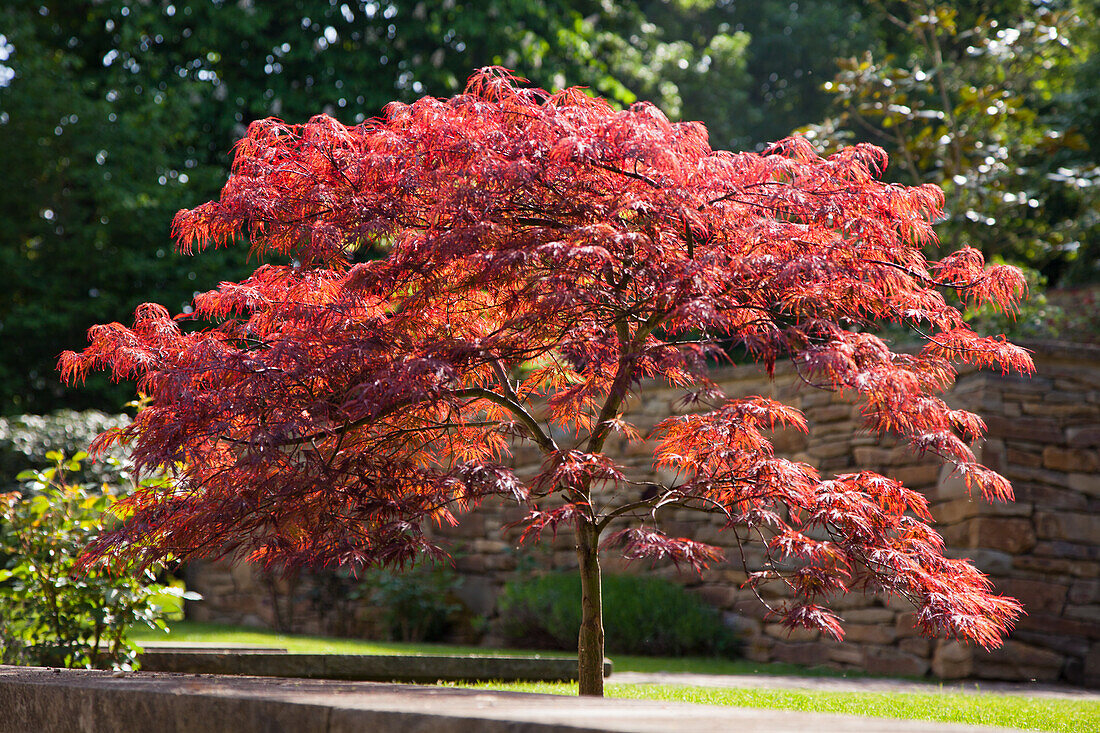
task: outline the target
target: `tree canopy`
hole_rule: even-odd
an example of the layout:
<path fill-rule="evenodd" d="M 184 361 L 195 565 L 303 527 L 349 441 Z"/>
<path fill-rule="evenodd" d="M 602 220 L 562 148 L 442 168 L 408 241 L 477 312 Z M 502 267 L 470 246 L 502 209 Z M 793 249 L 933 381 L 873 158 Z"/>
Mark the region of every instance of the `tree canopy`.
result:
<path fill-rule="evenodd" d="M 432 522 L 450 522 L 487 496 L 503 496 L 530 505 L 523 538 L 572 527 L 582 576 L 581 691 L 603 690 L 598 552 L 618 548 L 627 558 L 667 558 L 699 569 L 720 558 L 717 548 L 661 532 L 659 509 L 675 505 L 721 514 L 737 543 L 762 540 L 768 561 L 750 571 L 751 587 L 776 582 L 790 593 L 772 612 L 777 621 L 842 637 L 842 626 L 826 602 L 852 589 L 876 590 L 912 600 L 920 629 L 996 646 L 1020 609 L 966 561 L 946 558 L 922 495 L 871 471 L 824 478 L 808 465 L 776 457 L 766 434 L 778 425 L 807 426 L 798 410 L 763 397 L 729 398 L 707 374 L 733 343 L 767 367 L 788 357 L 808 386 L 842 391 L 861 403 L 868 431 L 895 436 L 954 465 L 976 492 L 996 501 L 1012 498 L 1008 481 L 976 462 L 968 444 L 985 432 L 979 416 L 950 407 L 935 394 L 953 381 L 957 362 L 1029 372 L 1028 354 L 1003 339 L 975 335 L 943 294 L 1012 309 L 1025 289 L 1020 272 L 964 247 L 932 262 L 922 254 L 944 205 L 939 188 L 883 183 L 884 152 L 862 144 L 821 159 L 804 139 L 788 138 L 757 154 L 713 150 L 700 123 L 672 123 L 651 103 L 621 110 L 574 87 L 553 94 L 522 86 L 505 71 L 491 67 L 472 77 L 463 95 L 388 104 L 383 117 L 350 128 L 323 114 L 300 126 L 269 118 L 249 125 L 220 198 L 177 214 L 172 227 L 180 250 L 205 252 L 246 240 L 253 254 L 285 260 L 194 298 L 195 331 L 160 305 L 140 305 L 132 329 L 116 323 L 92 328 L 87 349 L 62 355 L 63 376 L 72 383 L 99 369 L 132 381 L 152 400 L 130 426 L 101 435 L 96 449 L 129 440 L 138 472 L 168 471 L 170 481 L 128 499 L 129 520 L 90 550 L 147 561 L 236 553 L 266 563 L 363 567 L 441 554 L 422 529 Z M 665 484 L 631 473 L 604 450 L 609 435 L 639 440 L 623 405 L 650 379 L 677 385 L 696 409 L 658 424 L 653 468 L 672 467 L 677 479 Z M 522 480 L 507 464 L 514 440 L 539 447 L 545 458 L 538 475 Z M 868 331 L 882 321 L 910 330 L 922 347 L 902 353 Z M 356 262 L 356 251 L 369 246 L 387 252 L 382 259 Z"/>

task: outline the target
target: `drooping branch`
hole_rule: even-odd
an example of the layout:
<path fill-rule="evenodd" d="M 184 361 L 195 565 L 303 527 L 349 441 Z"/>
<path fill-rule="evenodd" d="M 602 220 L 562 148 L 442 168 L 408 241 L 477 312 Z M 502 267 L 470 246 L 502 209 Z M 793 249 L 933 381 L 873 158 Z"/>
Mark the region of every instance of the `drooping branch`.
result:
<path fill-rule="evenodd" d="M 553 438 L 546 432 L 535 418 L 516 400 L 484 388 L 468 388 L 452 393 L 458 397 L 470 397 L 487 400 L 508 409 L 528 430 L 532 439 L 546 452 L 551 452 L 559 450 Z"/>

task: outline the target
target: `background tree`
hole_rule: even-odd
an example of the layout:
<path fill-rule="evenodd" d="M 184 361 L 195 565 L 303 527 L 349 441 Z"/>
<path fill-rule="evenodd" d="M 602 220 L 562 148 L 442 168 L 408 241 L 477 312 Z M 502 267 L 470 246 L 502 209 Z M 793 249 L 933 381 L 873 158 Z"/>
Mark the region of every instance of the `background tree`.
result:
<path fill-rule="evenodd" d="M 100 436 L 97 449 L 130 440 L 138 472 L 166 471 L 169 481 L 128 498 L 125 527 L 93 543 L 91 557 L 112 553 L 146 562 L 236 553 L 264 563 L 362 568 L 442 555 L 421 530 L 426 522 L 448 522 L 489 495 L 530 503 L 523 539 L 572 527 L 582 582 L 579 670 L 581 694 L 602 694 L 603 638 L 599 552 L 617 546 L 628 559 L 668 559 L 700 569 L 720 557 L 716 548 L 662 533 L 659 522 L 667 506 L 720 513 L 739 543 L 754 537 L 766 544 L 767 563 L 751 570 L 750 585 L 780 583 L 790 596 L 770 611 L 779 622 L 843 636 L 838 618 L 823 604 L 854 588 L 897 594 L 916 604 L 918 627 L 996 646 L 1020 609 L 1015 601 L 992 594 L 987 579 L 965 561 L 945 558 L 923 496 L 870 471 L 823 480 L 810 466 L 775 457 L 765 433 L 780 424 L 806 426 L 797 409 L 760 397 L 729 399 L 707 375 L 708 365 L 734 343 L 770 369 L 778 358 L 791 358 L 808 385 L 844 391 L 862 403 L 868 430 L 893 434 L 954 464 L 976 491 L 1000 501 L 1012 497 L 1008 481 L 975 462 L 967 443 L 983 434 L 983 421 L 933 396 L 953 380 L 955 361 L 1030 371 L 1028 355 L 1004 341 L 975 335 L 937 289 L 1011 308 L 1024 284 L 1014 267 L 984 268 L 980 253 L 967 247 L 931 263 L 921 253 L 944 201 L 938 188 L 883 184 L 883 151 L 863 145 L 820 159 L 804 141 L 789 138 L 760 154 L 713 151 L 701 124 L 672 124 L 654 106 L 639 102 L 623 112 L 574 88 L 553 94 L 518 87 L 506 73 L 491 69 L 473 76 L 463 96 L 387 105 L 384 119 L 349 128 L 324 115 L 298 127 L 270 119 L 250 125 L 220 199 L 178 214 L 173 225 L 181 251 L 205 250 L 246 236 L 253 252 L 291 259 L 196 297 L 193 314 L 210 325 L 187 333 L 162 305 L 140 305 L 132 329 L 115 324 L 94 327 L 87 350 L 62 356 L 63 374 L 71 383 L 100 368 L 130 380 L 153 399 L 130 426 Z M 665 485 L 632 474 L 603 450 L 612 433 L 638 440 L 623 406 L 648 378 L 679 385 L 697 412 L 661 421 L 653 468 L 674 467 L 677 479 Z M 535 444 L 546 457 L 538 475 L 523 481 L 505 464 L 512 440 Z M 924 347 L 899 354 L 865 329 L 883 319 L 914 330 Z M 354 263 L 355 252 L 369 245 L 387 250 L 385 259 Z"/>
<path fill-rule="evenodd" d="M 870 16 L 877 16 L 884 42 L 881 48 L 842 60 L 840 73 L 826 86 L 836 97 L 836 115 L 808 132 L 831 150 L 861 139 L 884 147 L 895 162 L 893 178 L 912 185 L 931 181 L 945 190 L 947 219 L 939 229 L 950 249 L 965 242 L 994 257 L 1036 269 L 1053 284 L 1095 282 L 1100 275 L 1096 245 L 1100 214 L 1097 157 L 1087 124 L 1096 104 L 1087 91 L 1096 86 L 1081 77 L 1095 49 L 1096 12 L 1092 4 L 1065 2 L 944 3 L 922 0 L 908 3 L 868 2 Z"/>
<path fill-rule="evenodd" d="M 548 88 L 578 81 L 626 105 L 644 93 L 678 115 L 690 89 L 715 88 L 735 96 L 743 84 L 743 37 L 698 30 L 686 41 L 651 23 L 635 3 L 567 2 L 563 0 L 481 0 L 474 2 L 279 0 L 252 3 L 203 0 L 13 0 L 0 7 L 0 161 L 8 180 L 0 205 L 0 339 L 0 413 L 43 413 L 60 407 L 117 410 L 128 397 L 99 376 L 84 390 L 66 390 L 51 377 L 58 353 L 96 322 L 123 319 L 140 301 L 139 293 L 155 292 L 175 310 L 189 303 L 199 283 L 242 278 L 248 271 L 235 253 L 214 253 L 200 261 L 180 259 L 172 249 L 167 225 L 173 212 L 216 196 L 231 146 L 250 120 L 274 115 L 299 123 L 321 109 L 353 124 L 375 115 L 391 100 L 411 101 L 425 93 L 445 95 L 458 91 L 470 69 L 499 62 L 521 69 Z"/>
<path fill-rule="evenodd" d="M 831 96 L 822 86 L 838 72 L 838 60 L 882 45 L 880 17 L 869 12 L 867 0 L 821 0 L 800 3 L 787 0 L 724 0 L 716 2 L 651 0 L 640 5 L 647 18 L 676 38 L 693 39 L 693 33 L 700 36 L 692 45 L 702 49 L 708 33 L 718 33 L 710 43 L 721 40 L 722 36 L 744 40 L 745 83 L 737 84 L 736 79 L 708 74 L 703 83 L 680 84 L 682 105 L 671 110 L 659 96 L 646 95 L 671 117 L 706 122 L 714 146 L 729 149 L 760 149 L 797 128 L 824 119 L 830 111 Z M 694 63 L 711 63 L 705 55 Z"/>

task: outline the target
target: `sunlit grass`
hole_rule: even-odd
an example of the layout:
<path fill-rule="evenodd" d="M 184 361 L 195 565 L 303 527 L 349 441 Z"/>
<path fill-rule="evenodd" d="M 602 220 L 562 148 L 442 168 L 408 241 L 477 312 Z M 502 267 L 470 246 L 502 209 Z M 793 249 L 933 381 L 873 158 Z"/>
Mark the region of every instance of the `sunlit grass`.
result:
<path fill-rule="evenodd" d="M 765 688 L 737 689 L 648 684 L 610 684 L 606 687 L 606 695 L 613 698 L 670 701 L 724 706 L 790 710 L 806 712 L 839 713 L 871 717 L 923 720 L 1074 733 L 1085 731 L 1100 731 L 1100 701 L 976 693 L 928 692 L 924 693 L 840 692 Z M 484 689 L 564 695 L 577 695 L 576 683 L 478 683 L 457 686 Z"/>
<path fill-rule="evenodd" d="M 245 644 L 266 647 L 280 647 L 298 653 L 438 655 L 467 654 L 515 654 L 519 655 L 570 658 L 576 655 L 565 652 L 557 652 L 505 649 L 488 649 L 484 647 L 445 644 L 394 642 L 279 633 L 271 630 L 191 622 L 171 622 L 169 634 L 145 628 L 135 628 L 132 636 L 139 644 L 144 641 L 164 641 L 197 642 L 216 644 Z"/>

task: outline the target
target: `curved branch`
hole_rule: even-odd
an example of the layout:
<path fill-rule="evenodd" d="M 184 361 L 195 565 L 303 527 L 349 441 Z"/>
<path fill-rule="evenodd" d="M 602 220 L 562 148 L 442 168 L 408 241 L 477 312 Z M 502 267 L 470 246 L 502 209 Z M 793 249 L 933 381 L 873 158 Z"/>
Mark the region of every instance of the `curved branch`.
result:
<path fill-rule="evenodd" d="M 654 188 L 661 190 L 663 187 L 651 178 L 642 174 L 637 172 L 624 170 L 611 165 L 595 162 L 594 167 L 641 181 Z"/>
<path fill-rule="evenodd" d="M 602 516 L 597 524 L 597 528 L 600 532 L 613 520 L 623 515 L 639 509 L 652 509 L 665 498 L 673 490 L 663 485 L 652 483 L 639 484 L 643 486 L 656 487 L 664 490 L 664 493 L 659 493 L 651 498 L 622 505 Z"/>
<path fill-rule="evenodd" d="M 506 408 L 526 427 L 533 441 L 545 451 L 557 451 L 558 447 L 549 434 L 544 431 L 535 419 L 516 399 L 482 388 L 467 388 L 449 393 L 458 398 L 469 397 L 487 400 Z M 408 400 L 396 403 L 379 413 L 345 423 L 335 428 L 316 431 L 307 435 L 278 441 L 274 446 L 279 448 L 306 444 L 322 438 L 345 434 L 355 429 L 382 419 L 400 410 L 417 404 L 425 400 Z M 250 441 L 219 435 L 217 440 L 240 445 L 248 445 Z M 462 426 L 456 422 L 455 427 Z"/>
<path fill-rule="evenodd" d="M 550 435 L 544 431 L 536 419 L 516 400 L 484 388 L 468 388 L 451 393 L 460 397 L 472 397 L 489 401 L 506 408 L 516 416 L 519 420 L 529 431 L 534 442 L 547 452 L 557 451 L 558 447 Z M 506 387 L 510 392 L 510 387 Z"/>

